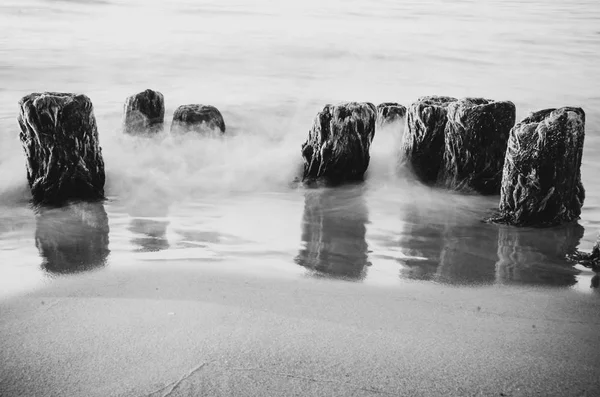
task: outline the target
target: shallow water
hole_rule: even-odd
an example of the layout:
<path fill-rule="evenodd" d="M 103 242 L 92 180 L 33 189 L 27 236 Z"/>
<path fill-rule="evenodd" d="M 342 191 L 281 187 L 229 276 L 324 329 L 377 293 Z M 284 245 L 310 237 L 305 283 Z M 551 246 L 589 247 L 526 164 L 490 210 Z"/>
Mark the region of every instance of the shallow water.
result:
<path fill-rule="evenodd" d="M 597 154 L 600 150 L 600 82 L 596 72 L 600 59 L 600 6 L 597 1 L 491 2 L 454 1 L 399 2 L 317 1 L 292 2 L 252 1 L 6 0 L 0 6 L 0 262 L 0 297 L 26 293 L 80 272 L 104 272 L 133 264 L 154 267 L 180 262 L 201 272 L 203 264 L 219 262 L 224 272 L 247 272 L 262 277 L 324 277 L 371 284 L 444 283 L 461 286 L 488 284 L 574 289 L 590 294 L 591 270 L 564 262 L 564 254 L 576 248 L 589 250 L 596 238 L 600 221 L 600 190 L 594 180 L 600 169 Z M 407 105 L 421 95 L 484 96 L 516 103 L 518 120 L 530 111 L 552 106 L 582 106 L 586 112 L 586 138 L 582 173 L 587 196 L 579 224 L 542 230 L 495 226 L 480 222 L 497 207 L 498 197 L 467 196 L 425 187 L 394 169 L 402 127 L 397 125 L 377 131 L 371 151 L 371 163 L 365 183 L 332 189 L 305 189 L 292 183 L 301 166 L 300 147 L 316 113 L 326 103 L 351 100 L 375 102 L 394 101 Z M 38 210 L 30 208 L 23 153 L 18 140 L 17 103 L 20 97 L 34 91 L 82 92 L 94 102 L 107 173 L 107 202 L 103 204 L 75 204 L 67 208 Z M 166 97 L 166 132 L 174 109 L 182 103 L 215 104 L 224 115 L 229 133 L 223 138 L 172 139 L 167 132 L 152 140 L 123 136 L 119 128 L 124 97 L 147 88 L 159 89 Z"/>

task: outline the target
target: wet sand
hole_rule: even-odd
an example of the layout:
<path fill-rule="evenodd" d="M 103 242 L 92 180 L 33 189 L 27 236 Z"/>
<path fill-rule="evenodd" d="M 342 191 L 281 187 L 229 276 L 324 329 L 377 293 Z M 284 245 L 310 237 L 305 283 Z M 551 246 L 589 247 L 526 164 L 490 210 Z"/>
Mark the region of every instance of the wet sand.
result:
<path fill-rule="evenodd" d="M 567 289 L 508 286 L 457 287 L 417 281 L 389 287 L 284 274 L 270 275 L 234 271 L 225 263 L 174 262 L 170 263 L 139 263 L 61 278 L 38 290 L 0 300 L 0 396 L 174 396 L 195 395 L 218 396 L 368 396 L 372 395 L 459 396 L 470 395 L 501 396 L 600 396 L 600 295 L 591 289 L 588 293 Z"/>

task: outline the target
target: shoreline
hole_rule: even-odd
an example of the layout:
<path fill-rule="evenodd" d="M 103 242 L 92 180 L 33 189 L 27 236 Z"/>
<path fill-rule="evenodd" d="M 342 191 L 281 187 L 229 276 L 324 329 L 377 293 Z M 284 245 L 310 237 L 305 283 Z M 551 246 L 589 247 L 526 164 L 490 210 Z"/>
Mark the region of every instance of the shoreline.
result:
<path fill-rule="evenodd" d="M 597 296 L 564 289 L 505 287 L 458 287 L 416 282 L 394 287 L 372 286 L 342 281 L 227 273 L 215 267 L 192 268 L 175 263 L 155 268 L 134 266 L 62 279 L 47 288 L 0 302 L 0 361 L 7 364 L 0 370 L 0 391 L 3 396 L 23 395 L 124 396 L 163 395 L 174 385 L 171 395 L 367 395 L 531 395 L 537 393 L 550 396 L 591 395 L 600 392 L 600 359 L 596 353 L 600 340 Z"/>

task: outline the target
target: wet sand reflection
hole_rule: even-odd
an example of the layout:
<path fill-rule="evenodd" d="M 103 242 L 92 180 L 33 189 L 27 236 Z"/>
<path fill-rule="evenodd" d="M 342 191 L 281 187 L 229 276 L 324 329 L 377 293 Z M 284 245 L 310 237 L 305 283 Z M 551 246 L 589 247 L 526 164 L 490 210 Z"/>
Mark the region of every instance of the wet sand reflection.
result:
<path fill-rule="evenodd" d="M 573 265 L 566 260 L 565 255 L 574 252 L 584 234 L 584 228 L 577 223 L 573 223 L 558 227 L 541 229 L 508 227 L 504 226 L 500 227 L 498 241 L 498 260 L 496 266 L 496 278 L 499 283 L 510 283 L 557 286 L 571 286 L 577 283 L 576 276 L 579 272 Z"/>
<path fill-rule="evenodd" d="M 448 224 L 443 237 L 444 245 L 437 274 L 438 280 L 452 284 L 491 284 L 495 282 L 495 267 L 497 259 L 497 226 L 484 223 L 474 218 L 469 224 Z"/>
<path fill-rule="evenodd" d="M 39 207 L 36 212 L 36 224 L 35 243 L 43 260 L 42 268 L 49 273 L 58 275 L 81 272 L 105 266 L 109 253 L 109 227 L 107 214 L 102 203 L 85 203 L 73 203 L 67 206 L 59 208 L 51 208 Z"/>
<path fill-rule="evenodd" d="M 536 229 L 501 226 L 480 222 L 484 215 L 478 214 L 486 208 L 471 208 L 468 201 L 453 201 L 448 199 L 446 203 L 435 201 L 426 205 L 422 203 L 407 203 L 403 206 L 402 217 L 405 225 L 399 243 L 402 253 L 407 257 L 398 260 L 402 265 L 399 277 L 411 279 L 427 280 L 456 285 L 494 284 L 521 284 L 551 286 L 571 286 L 576 284 L 579 271 L 566 259 L 566 255 L 575 251 L 583 235 L 584 228 L 576 223 L 553 228 Z"/>
<path fill-rule="evenodd" d="M 166 237 L 167 229 L 169 222 L 150 219 L 138 218 L 133 218 L 130 223 L 128 230 L 136 235 L 131 239 L 131 243 L 139 247 L 138 251 L 143 252 L 156 252 L 168 249 L 170 246 Z"/>
<path fill-rule="evenodd" d="M 368 213 L 362 189 L 352 186 L 333 189 L 329 188 L 307 191 L 305 195 L 305 204 L 302 225 L 302 241 L 304 245 L 296 258 L 296 263 L 313 271 L 313 275 L 351 280 L 363 280 L 366 275 L 366 268 L 369 264 L 368 259 L 368 246 L 366 240 L 366 225 L 368 221 Z"/>
<path fill-rule="evenodd" d="M 132 218 L 127 229 L 135 235 L 131 239 L 132 245 L 139 247 L 136 252 L 156 252 L 168 249 L 170 245 L 167 238 L 167 228 L 170 222 L 166 219 L 168 215 L 171 201 L 164 191 L 157 189 L 152 189 L 150 195 L 146 196 L 143 194 L 133 194 L 127 198 L 126 206 L 127 212 Z"/>
<path fill-rule="evenodd" d="M 419 280 L 430 280 L 450 284 L 489 284 L 495 282 L 495 264 L 497 260 L 497 232 L 495 226 L 482 223 L 470 214 L 464 214 L 449 203 L 447 208 L 423 208 L 416 205 L 407 205 L 404 211 L 404 217 L 405 227 L 400 240 L 400 244 L 403 254 L 408 257 L 399 261 L 403 266 L 400 272 L 400 277 Z"/>
<path fill-rule="evenodd" d="M 434 280 L 440 263 L 440 257 L 443 246 L 442 237 L 444 228 L 441 224 L 429 219 L 424 211 L 416 205 L 409 205 L 405 210 L 403 219 L 405 226 L 400 238 L 399 244 L 402 252 L 407 258 L 399 261 L 403 265 L 400 271 L 400 277 L 415 280 Z"/>

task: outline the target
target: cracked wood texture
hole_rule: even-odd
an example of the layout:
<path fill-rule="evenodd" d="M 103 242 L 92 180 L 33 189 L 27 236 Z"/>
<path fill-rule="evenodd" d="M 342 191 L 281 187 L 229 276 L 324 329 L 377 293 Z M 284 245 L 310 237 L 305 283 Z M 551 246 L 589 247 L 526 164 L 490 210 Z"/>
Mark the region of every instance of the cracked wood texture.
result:
<path fill-rule="evenodd" d="M 132 134 L 156 133 L 161 131 L 164 121 L 165 108 L 164 101 L 164 96 L 159 92 L 148 89 L 135 95 L 128 97 L 125 102 L 124 108 L 123 129 L 125 133 Z"/>
<path fill-rule="evenodd" d="M 505 160 L 499 209 L 501 214 L 493 221 L 520 226 L 551 226 L 573 221 L 579 219 L 585 195 L 580 173 L 585 131 L 585 112 L 580 108 L 565 107 L 558 109 L 546 109 L 531 114 L 520 122 L 511 130 Z"/>
<path fill-rule="evenodd" d="M 171 133 L 184 133 L 192 131 L 200 133 L 211 133 L 216 132 L 221 134 L 225 133 L 226 129 L 225 123 L 222 115 L 217 108 L 209 105 L 193 104 L 188 105 L 183 105 L 177 108 L 173 115 L 173 121 L 171 128 Z"/>
<path fill-rule="evenodd" d="M 302 154 L 304 161 L 303 181 L 321 180 L 330 183 L 361 180 L 368 167 L 370 159 L 369 149 L 375 133 L 376 109 L 372 103 L 363 103 L 352 102 L 336 105 L 327 105 L 317 115 L 306 142 L 302 146 Z"/>
<path fill-rule="evenodd" d="M 406 107 L 400 104 L 393 102 L 385 102 L 377 105 L 377 125 L 382 126 L 391 123 L 404 121 L 407 111 Z"/>
<path fill-rule="evenodd" d="M 407 112 L 407 121 L 401 149 L 401 165 L 406 166 L 424 183 L 432 184 L 436 183 L 442 164 L 445 140 L 445 131 L 447 120 L 447 107 L 458 99 L 445 96 L 427 96 L 420 98 L 410 106 Z"/>
<path fill-rule="evenodd" d="M 503 168 L 509 134 L 515 123 L 516 113 L 515 105 L 508 101 L 496 101 L 480 98 L 465 98 L 447 105 L 447 121 L 444 133 L 444 154 L 438 177 L 438 183 L 448 189 L 471 192 L 487 195 L 500 194 Z"/>
<path fill-rule="evenodd" d="M 18 120 L 21 131 L 19 136 L 24 149 L 27 161 L 27 176 L 33 199 L 36 203 L 53 204 L 61 204 L 69 200 L 99 200 L 104 198 L 105 171 L 92 104 L 88 96 L 65 93 L 34 93 L 22 98 L 19 103 L 20 109 Z"/>

